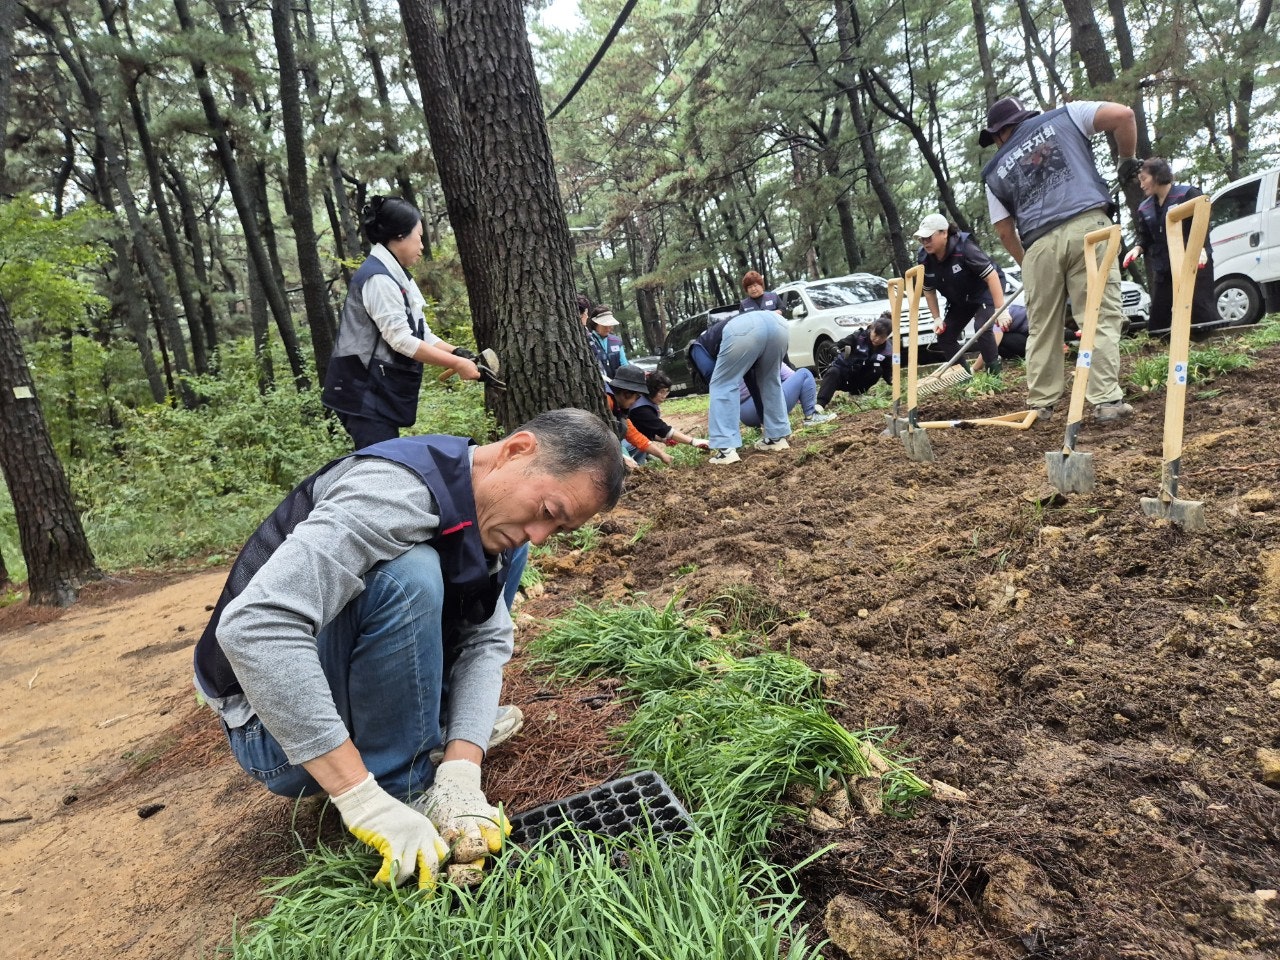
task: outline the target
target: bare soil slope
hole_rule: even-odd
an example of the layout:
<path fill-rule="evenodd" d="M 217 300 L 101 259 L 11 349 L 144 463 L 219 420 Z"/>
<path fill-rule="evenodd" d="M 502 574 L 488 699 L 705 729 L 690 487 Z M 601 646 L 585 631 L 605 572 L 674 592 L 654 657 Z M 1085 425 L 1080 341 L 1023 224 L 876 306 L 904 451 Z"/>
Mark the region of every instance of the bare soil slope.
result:
<path fill-rule="evenodd" d="M 603 527 L 600 546 L 550 561 L 545 592 L 525 603 L 521 638 L 574 601 L 644 595 L 658 605 L 679 590 L 686 603 L 737 603 L 771 629 L 771 643 L 836 674 L 847 726 L 896 726 L 893 744 L 926 774 L 968 791 L 968 804 L 922 803 L 912 819 L 855 817 L 828 833 L 797 825 L 778 838 L 776 856 L 791 862 L 828 843 L 836 846 L 801 874 L 817 928 L 861 930 L 854 957 L 1264 958 L 1279 952 L 1280 789 L 1263 781 L 1280 748 L 1280 440 L 1276 436 L 1280 350 L 1272 349 L 1255 368 L 1227 375 L 1189 403 L 1182 497 L 1205 501 L 1210 531 L 1196 536 L 1142 515 L 1137 500 L 1159 488 L 1163 395 L 1137 398 L 1131 423 L 1086 426 L 1080 446 L 1095 456 L 1097 491 L 1064 499 L 1046 484 L 1042 453 L 1062 444 L 1061 416 L 1026 433 L 997 429 L 933 432 L 934 464 L 912 463 L 875 414 L 844 412 L 833 433 L 798 433 L 786 454 L 749 453 L 737 467 L 643 472 Z M 226 758 L 215 723 L 193 705 L 188 654 L 225 571 L 190 576 L 145 595 L 87 602 L 52 623 L 16 624 L 0 636 L 3 732 L 0 736 L 0 957 L 147 958 L 207 955 L 228 937 L 233 919 L 265 910 L 257 877 L 293 870 L 298 839 L 316 836 L 316 807 L 294 808 L 251 787 Z M 566 690 L 525 671 L 517 658 L 508 697 L 527 706 L 527 734 L 492 756 L 488 790 L 517 808 L 572 793 L 621 770 L 603 732 L 626 711 L 608 686 Z M 1017 392 L 976 401 L 933 400 L 930 417 L 1007 413 L 1021 400 Z M 158 802 L 165 808 L 143 820 L 137 809 Z"/>

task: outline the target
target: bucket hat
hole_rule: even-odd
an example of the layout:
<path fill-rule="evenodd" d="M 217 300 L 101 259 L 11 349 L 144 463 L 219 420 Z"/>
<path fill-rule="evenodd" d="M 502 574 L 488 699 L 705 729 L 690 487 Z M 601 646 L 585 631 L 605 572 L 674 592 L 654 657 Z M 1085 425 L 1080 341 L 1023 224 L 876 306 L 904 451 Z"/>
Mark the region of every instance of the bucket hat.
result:
<path fill-rule="evenodd" d="M 648 396 L 650 391 L 647 382 L 645 370 L 635 365 L 627 364 L 619 367 L 616 374 L 608 383 L 613 389 L 628 391 Z"/>
<path fill-rule="evenodd" d="M 1007 126 L 1019 124 L 1026 120 L 1039 115 L 1040 111 L 1026 109 L 1017 97 L 1007 97 L 995 101 L 988 110 L 986 127 L 981 131 L 978 140 L 980 147 L 986 147 L 994 144 L 994 135 Z"/>

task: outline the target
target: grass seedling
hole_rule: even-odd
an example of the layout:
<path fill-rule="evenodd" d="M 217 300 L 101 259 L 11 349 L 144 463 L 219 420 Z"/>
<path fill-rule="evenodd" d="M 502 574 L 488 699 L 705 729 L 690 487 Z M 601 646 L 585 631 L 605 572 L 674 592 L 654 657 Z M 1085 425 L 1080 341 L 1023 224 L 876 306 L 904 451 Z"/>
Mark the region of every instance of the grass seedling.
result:
<path fill-rule="evenodd" d="M 673 839 L 640 831 L 614 841 L 593 838 L 570 844 L 567 830 L 545 836 L 526 852 L 511 845 L 476 890 L 463 890 L 442 883 L 433 897 L 414 888 L 373 888 L 369 881 L 378 861 L 356 844 L 340 852 L 321 847 L 301 873 L 277 882 L 267 891 L 277 899 L 271 915 L 251 925 L 233 944 L 233 960 L 318 960 L 330 958 L 398 957 L 483 958 L 487 960 L 560 960 L 573 957 L 702 960 L 814 960 L 821 954 L 797 920 L 802 904 L 790 872 L 750 859 L 717 834 L 703 831 Z"/>
<path fill-rule="evenodd" d="M 1244 348 L 1255 352 L 1280 343 L 1280 314 L 1272 314 L 1263 318 L 1254 329 L 1242 335 L 1239 339 Z"/>

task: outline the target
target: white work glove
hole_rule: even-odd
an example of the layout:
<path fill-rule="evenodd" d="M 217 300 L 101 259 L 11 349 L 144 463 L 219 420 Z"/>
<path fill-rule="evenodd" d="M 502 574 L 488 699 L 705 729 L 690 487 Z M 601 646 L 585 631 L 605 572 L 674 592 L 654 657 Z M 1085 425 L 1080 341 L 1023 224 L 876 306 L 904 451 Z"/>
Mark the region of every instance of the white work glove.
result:
<path fill-rule="evenodd" d="M 434 889 L 440 864 L 448 857 L 449 849 L 427 817 L 392 797 L 377 784 L 373 775 L 369 774 L 360 784 L 332 799 L 350 833 L 383 856 L 383 865 L 374 878 L 374 883 L 391 884 L 394 869 L 394 884 L 398 886 L 417 871 L 419 888 Z"/>
<path fill-rule="evenodd" d="M 1134 247 L 1126 254 L 1122 262 L 1122 268 L 1127 269 L 1142 253 L 1142 247 Z"/>
<path fill-rule="evenodd" d="M 490 805 L 481 789 L 481 770 L 479 765 L 467 760 L 451 760 L 441 763 L 436 770 L 435 781 L 422 797 L 420 806 L 444 838 L 451 843 L 467 838 L 471 840 L 482 840 L 491 854 L 501 851 L 503 839 L 511 833 L 511 825 L 500 808 Z"/>
<path fill-rule="evenodd" d="M 689 445 L 695 448 L 705 450 L 710 448 L 709 441 L 704 438 L 691 438 L 689 441 Z"/>

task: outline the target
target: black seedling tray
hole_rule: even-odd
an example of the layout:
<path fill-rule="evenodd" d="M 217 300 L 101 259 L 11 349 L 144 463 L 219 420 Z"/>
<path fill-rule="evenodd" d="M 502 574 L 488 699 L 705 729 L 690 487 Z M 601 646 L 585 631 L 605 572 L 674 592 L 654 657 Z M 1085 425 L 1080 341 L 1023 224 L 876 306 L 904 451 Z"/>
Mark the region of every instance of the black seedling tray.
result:
<path fill-rule="evenodd" d="M 528 810 L 513 818 L 511 839 L 520 844 L 528 844 L 566 823 L 572 824 L 576 829 L 610 837 L 619 837 L 650 824 L 654 834 L 691 832 L 692 825 L 687 812 L 660 775 L 653 771 L 641 771 L 581 793 Z"/>

